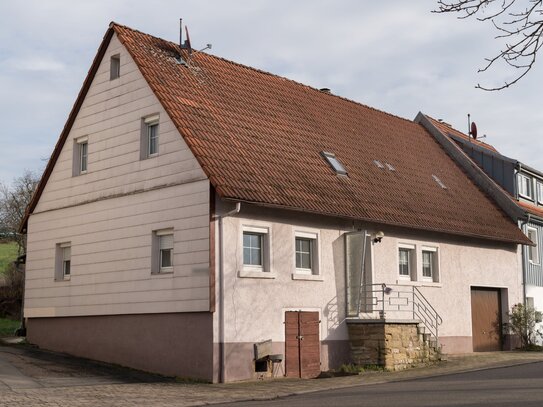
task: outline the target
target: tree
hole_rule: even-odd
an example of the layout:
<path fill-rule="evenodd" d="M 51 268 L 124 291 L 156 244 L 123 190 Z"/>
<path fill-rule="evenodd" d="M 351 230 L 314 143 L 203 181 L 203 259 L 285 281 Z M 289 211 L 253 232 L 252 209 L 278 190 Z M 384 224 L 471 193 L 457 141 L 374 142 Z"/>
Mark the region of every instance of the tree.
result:
<path fill-rule="evenodd" d="M 542 45 L 543 25 L 543 0 L 438 0 L 438 9 L 433 12 L 440 13 L 460 13 L 459 19 L 475 18 L 479 21 L 490 21 L 498 32 L 496 39 L 504 40 L 505 44 L 498 54 L 490 58 L 485 58 L 487 64 L 477 72 L 484 72 L 500 61 L 517 71 L 514 79 L 505 81 L 504 85 L 493 87 L 487 87 L 477 84 L 477 88 L 489 91 L 501 90 L 515 84 L 529 72 L 535 64 L 538 51 Z"/>
<path fill-rule="evenodd" d="M 19 256 L 25 252 L 25 236 L 18 233 L 19 227 L 24 217 L 25 211 L 30 201 L 39 181 L 39 177 L 33 172 L 26 170 L 23 175 L 14 179 L 11 185 L 0 183 L 0 223 L 1 231 L 4 237 L 17 242 L 18 246 Z"/>

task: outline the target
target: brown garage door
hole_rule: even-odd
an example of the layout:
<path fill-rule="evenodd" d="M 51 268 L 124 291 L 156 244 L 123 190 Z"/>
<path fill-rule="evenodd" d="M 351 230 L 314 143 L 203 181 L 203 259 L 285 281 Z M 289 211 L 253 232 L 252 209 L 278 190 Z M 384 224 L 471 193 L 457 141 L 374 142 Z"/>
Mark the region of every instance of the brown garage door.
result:
<path fill-rule="evenodd" d="M 287 311 L 285 314 L 285 354 L 286 376 L 291 377 L 312 378 L 317 377 L 320 373 L 320 357 L 319 316 L 318 312 Z"/>
<path fill-rule="evenodd" d="M 501 298 L 499 289 L 485 288 L 472 288 L 471 293 L 472 317 L 472 328 L 473 350 L 477 352 L 490 351 L 498 351 L 502 349 L 501 338 Z"/>

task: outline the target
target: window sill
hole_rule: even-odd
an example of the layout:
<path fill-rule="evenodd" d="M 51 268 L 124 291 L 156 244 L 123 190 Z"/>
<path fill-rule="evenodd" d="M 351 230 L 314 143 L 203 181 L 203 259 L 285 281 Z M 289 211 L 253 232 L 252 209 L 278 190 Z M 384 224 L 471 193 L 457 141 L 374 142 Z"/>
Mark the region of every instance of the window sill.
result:
<path fill-rule="evenodd" d="M 440 288 L 442 287 L 442 283 L 438 282 L 428 281 L 421 280 L 423 281 L 417 281 L 398 279 L 395 284 L 408 286 L 427 287 L 433 287 Z"/>
<path fill-rule="evenodd" d="M 66 282 L 70 281 L 71 277 L 70 276 L 66 276 L 61 278 L 57 278 L 56 277 L 55 282 Z"/>
<path fill-rule="evenodd" d="M 156 272 L 152 272 L 151 275 L 170 275 L 174 273 L 173 269 L 169 270 L 167 270 Z"/>
<path fill-rule="evenodd" d="M 324 281 L 324 279 L 322 275 L 305 274 L 299 273 L 292 273 L 292 280 L 297 280 L 316 281 Z"/>
<path fill-rule="evenodd" d="M 239 270 L 238 275 L 238 277 L 243 278 L 252 278 L 271 279 L 275 279 L 276 275 L 273 273 L 268 272 L 264 271 L 254 270 Z"/>
<path fill-rule="evenodd" d="M 529 201 L 531 202 L 535 202 L 534 198 L 530 196 L 519 193 L 519 197 Z"/>

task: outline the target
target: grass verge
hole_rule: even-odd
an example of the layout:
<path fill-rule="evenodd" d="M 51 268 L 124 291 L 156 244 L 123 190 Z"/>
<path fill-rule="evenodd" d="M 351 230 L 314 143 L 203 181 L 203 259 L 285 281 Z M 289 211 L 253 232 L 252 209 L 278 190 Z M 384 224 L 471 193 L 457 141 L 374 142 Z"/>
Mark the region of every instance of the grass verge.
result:
<path fill-rule="evenodd" d="M 0 318 L 0 337 L 13 336 L 15 331 L 20 325 L 20 321 L 3 318 Z"/>
<path fill-rule="evenodd" d="M 17 258 L 18 252 L 18 248 L 16 242 L 8 242 L 6 243 L 0 243 L 0 275 L 3 275 L 5 270 L 9 263 L 14 262 Z"/>

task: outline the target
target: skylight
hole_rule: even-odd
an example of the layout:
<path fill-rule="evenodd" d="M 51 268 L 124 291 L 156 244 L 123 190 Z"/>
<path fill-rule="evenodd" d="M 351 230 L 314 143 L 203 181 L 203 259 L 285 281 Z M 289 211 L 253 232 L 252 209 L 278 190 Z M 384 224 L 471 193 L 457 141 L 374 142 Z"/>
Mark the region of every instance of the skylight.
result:
<path fill-rule="evenodd" d="M 379 161 L 378 160 L 374 160 L 373 162 L 378 168 L 383 169 L 384 169 L 384 168 L 383 164 Z"/>
<path fill-rule="evenodd" d="M 347 171 L 335 155 L 335 154 L 323 151 L 321 154 L 336 173 L 342 175 L 347 175 Z"/>
<path fill-rule="evenodd" d="M 388 169 L 388 170 L 393 171 L 395 171 L 395 169 L 391 164 L 387 163 L 385 163 L 385 164 Z"/>
<path fill-rule="evenodd" d="M 432 176 L 434 180 L 441 188 L 446 189 L 447 189 L 447 187 L 437 176 L 433 174 Z"/>

